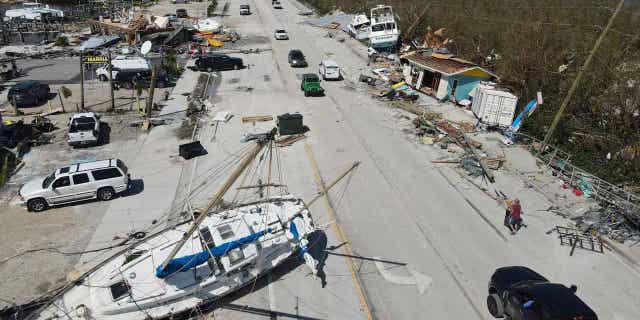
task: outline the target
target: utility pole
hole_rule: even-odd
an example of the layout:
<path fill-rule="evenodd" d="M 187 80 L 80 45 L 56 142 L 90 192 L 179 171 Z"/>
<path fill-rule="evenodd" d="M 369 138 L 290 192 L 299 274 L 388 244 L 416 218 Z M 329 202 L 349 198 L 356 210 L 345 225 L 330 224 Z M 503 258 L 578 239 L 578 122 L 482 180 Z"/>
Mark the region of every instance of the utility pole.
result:
<path fill-rule="evenodd" d="M 145 117 L 147 121 L 149 121 L 150 115 L 152 108 L 154 97 L 156 82 L 157 73 L 158 67 L 157 65 L 154 65 L 152 69 L 151 79 L 150 84 L 149 95 L 145 112 Z"/>
<path fill-rule="evenodd" d="M 579 72 L 563 101 L 553 120 L 551 125 L 542 143 L 539 153 L 543 152 L 550 141 L 559 122 L 566 108 L 574 94 L 583 76 L 584 72 L 590 65 L 594 56 L 612 25 L 616 17 L 619 13 L 624 4 L 625 0 L 620 0 L 616 8 L 603 31 L 598 38 L 595 43 L 585 62 Z"/>
<path fill-rule="evenodd" d="M 108 67 L 109 86 L 110 90 L 111 106 L 111 111 L 115 111 L 114 89 L 113 87 L 112 70 L 113 69 L 112 62 L 111 51 L 107 49 Z"/>
<path fill-rule="evenodd" d="M 80 69 L 81 81 L 80 85 L 81 89 L 80 96 L 81 103 L 80 104 L 82 110 L 86 109 L 85 108 L 84 101 L 84 72 L 83 55 L 84 51 L 82 49 L 80 52 Z"/>

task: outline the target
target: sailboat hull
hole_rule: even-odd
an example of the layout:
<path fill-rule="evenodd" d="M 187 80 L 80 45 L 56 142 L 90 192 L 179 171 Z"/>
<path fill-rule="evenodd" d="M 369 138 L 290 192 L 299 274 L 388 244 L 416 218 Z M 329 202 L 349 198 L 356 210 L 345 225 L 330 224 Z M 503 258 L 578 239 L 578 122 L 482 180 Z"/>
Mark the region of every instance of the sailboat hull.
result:
<path fill-rule="evenodd" d="M 200 226 L 199 234 L 188 240 L 179 252 L 179 256 L 187 256 L 227 242 L 260 233 L 256 243 L 249 243 L 212 258 L 206 263 L 189 270 L 181 270 L 161 279 L 156 277 L 155 270 L 190 226 L 186 224 L 164 231 L 129 248 L 125 253 L 114 256 L 103 265 L 51 300 L 49 304 L 33 313 L 30 319 L 87 319 L 126 320 L 150 318 L 163 318 L 190 311 L 211 303 L 255 282 L 299 253 L 301 239 L 315 231 L 312 219 L 301 200 L 291 197 L 286 197 L 266 202 L 239 207 L 207 217 Z M 260 230 L 268 230 L 262 236 Z"/>

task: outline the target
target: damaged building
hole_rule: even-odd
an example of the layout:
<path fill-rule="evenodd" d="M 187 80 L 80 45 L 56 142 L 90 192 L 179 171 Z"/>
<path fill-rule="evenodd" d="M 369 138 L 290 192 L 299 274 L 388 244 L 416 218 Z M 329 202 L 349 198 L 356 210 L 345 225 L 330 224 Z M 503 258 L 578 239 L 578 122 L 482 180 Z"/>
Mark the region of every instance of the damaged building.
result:
<path fill-rule="evenodd" d="M 433 96 L 442 101 L 449 100 L 456 102 L 470 99 L 470 95 L 479 83 L 483 81 L 490 81 L 498 78 L 495 74 L 484 68 L 465 60 L 455 57 L 450 54 L 442 54 L 436 53 L 430 50 L 420 52 L 414 52 L 406 54 L 401 57 L 403 64 L 403 75 L 406 83 L 423 93 Z"/>

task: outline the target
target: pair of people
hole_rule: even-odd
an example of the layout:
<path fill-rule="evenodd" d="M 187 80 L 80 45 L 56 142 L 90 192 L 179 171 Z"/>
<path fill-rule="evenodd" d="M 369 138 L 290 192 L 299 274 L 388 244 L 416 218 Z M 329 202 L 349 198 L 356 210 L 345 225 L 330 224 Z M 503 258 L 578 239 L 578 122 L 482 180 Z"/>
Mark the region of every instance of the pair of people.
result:
<path fill-rule="evenodd" d="M 506 201 L 507 208 L 505 214 L 504 224 L 510 229 L 512 235 L 515 235 L 522 225 L 522 210 L 519 199 L 515 198 L 513 201 L 509 200 Z"/>

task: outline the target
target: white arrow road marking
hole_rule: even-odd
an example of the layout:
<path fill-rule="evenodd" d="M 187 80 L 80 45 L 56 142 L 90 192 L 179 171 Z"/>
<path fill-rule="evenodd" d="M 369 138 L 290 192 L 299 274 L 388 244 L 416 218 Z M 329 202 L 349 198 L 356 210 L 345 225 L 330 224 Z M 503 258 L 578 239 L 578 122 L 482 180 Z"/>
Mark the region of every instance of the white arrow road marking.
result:
<path fill-rule="evenodd" d="M 382 262 L 380 257 L 372 257 L 375 261 L 376 266 L 378 270 L 385 280 L 392 283 L 402 285 L 416 285 L 417 288 L 420 294 L 422 294 L 431 286 L 432 282 L 432 278 L 426 275 L 420 273 L 410 268 L 408 268 L 409 273 L 411 273 L 411 276 L 404 276 L 394 275 L 388 271 Z"/>

